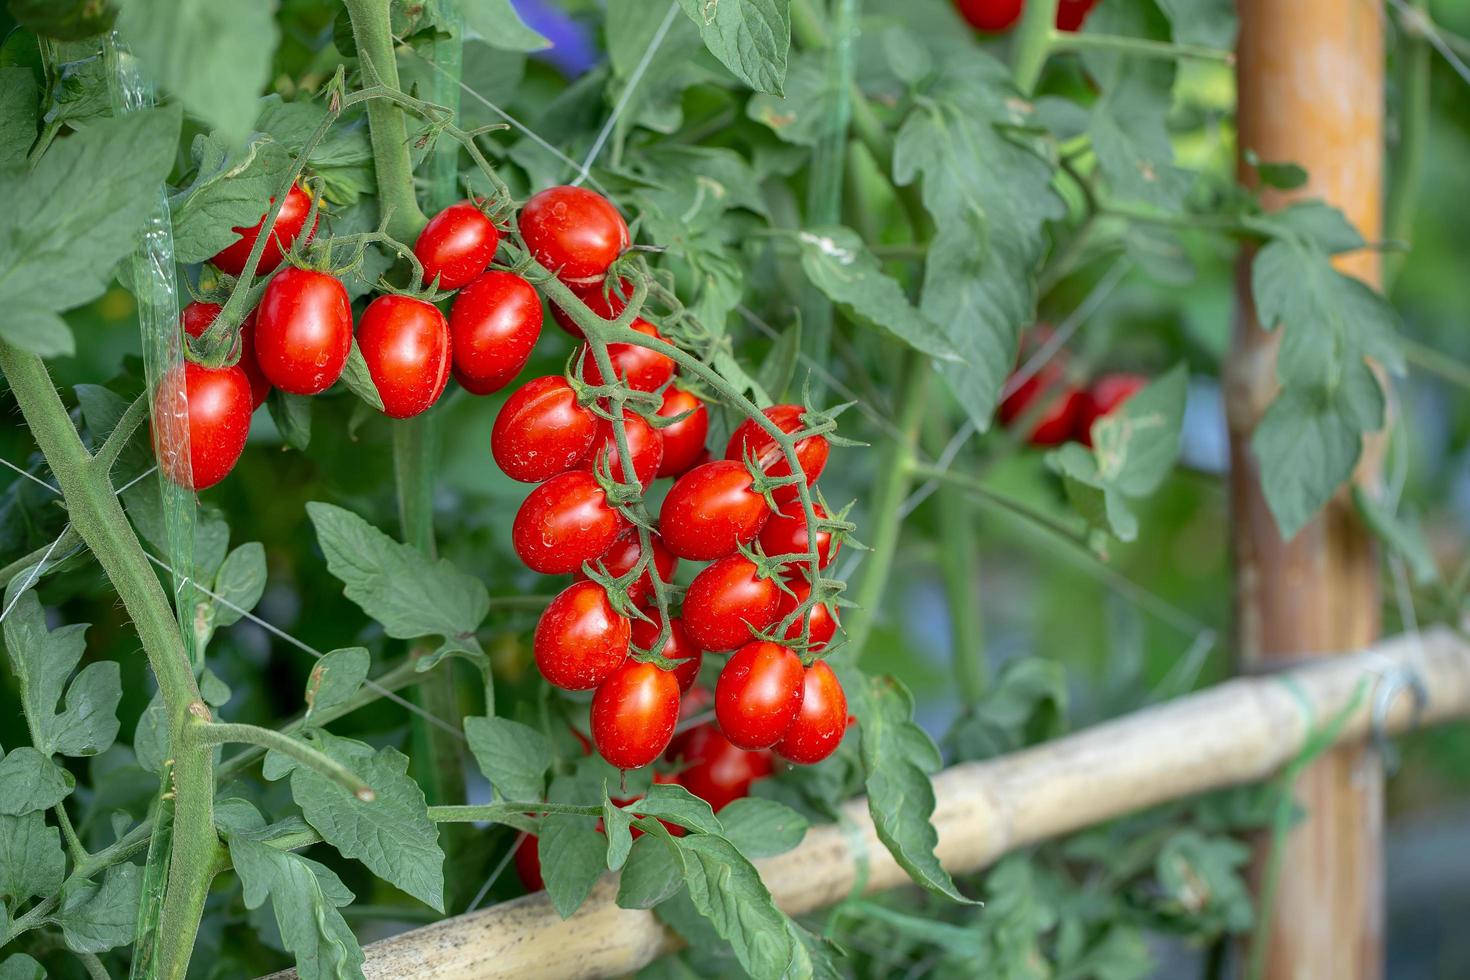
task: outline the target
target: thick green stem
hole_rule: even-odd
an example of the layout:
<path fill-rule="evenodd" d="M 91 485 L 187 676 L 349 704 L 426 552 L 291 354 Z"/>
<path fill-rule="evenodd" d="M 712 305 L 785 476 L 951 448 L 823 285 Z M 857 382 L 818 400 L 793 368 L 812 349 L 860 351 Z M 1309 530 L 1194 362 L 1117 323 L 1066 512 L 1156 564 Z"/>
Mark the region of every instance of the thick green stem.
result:
<path fill-rule="evenodd" d="M 1429 126 L 1432 56 L 1431 45 L 1425 37 L 1406 32 L 1410 41 L 1400 73 L 1402 100 L 1399 127 L 1399 146 L 1392 179 L 1389 184 L 1384 237 L 1391 241 L 1407 241 L 1411 238 L 1414 218 L 1422 182 L 1423 162 Z M 1384 280 L 1386 293 L 1402 267 L 1406 253 L 1391 253 L 1384 256 Z M 1414 10 L 1422 16 L 1427 16 L 1428 0 L 1410 0 Z"/>
<path fill-rule="evenodd" d="M 1014 35 L 1013 44 L 1013 77 L 1020 92 L 1028 96 L 1032 94 L 1051 49 L 1058 0 L 1030 0 L 1026 4 L 1021 22 Z"/>
<path fill-rule="evenodd" d="M 1051 31 L 1048 42 L 1051 53 L 1075 53 L 1094 51 L 1144 57 L 1152 57 L 1175 60 L 1188 59 L 1231 65 L 1235 63 L 1234 51 L 1196 45 L 1180 44 L 1123 36 L 1114 36 L 1063 31 Z"/>
<path fill-rule="evenodd" d="M 983 627 L 976 584 L 979 574 L 974 508 L 963 492 L 951 485 L 940 485 L 935 493 L 938 529 L 937 544 L 940 570 L 950 616 L 953 666 L 961 700 L 964 704 L 974 706 L 982 697 L 986 684 L 986 674 Z M 926 428 L 926 444 L 931 455 L 939 457 L 948 438 L 942 416 L 934 414 Z"/>

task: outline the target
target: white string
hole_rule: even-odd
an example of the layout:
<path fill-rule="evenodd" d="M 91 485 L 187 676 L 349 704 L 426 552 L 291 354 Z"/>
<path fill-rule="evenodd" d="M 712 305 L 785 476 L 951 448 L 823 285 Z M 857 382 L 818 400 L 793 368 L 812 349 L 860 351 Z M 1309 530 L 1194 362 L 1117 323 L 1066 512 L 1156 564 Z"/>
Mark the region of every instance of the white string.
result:
<path fill-rule="evenodd" d="M 525 831 L 520 831 L 508 850 L 486 880 L 466 909 L 466 913 L 473 912 L 478 908 L 488 892 L 504 871 L 525 839 L 529 836 Z"/>
<path fill-rule="evenodd" d="M 0 458 L 0 463 L 22 476 L 41 486 L 57 495 L 61 494 L 60 490 L 35 475 L 3 458 Z"/>
<path fill-rule="evenodd" d="M 20 596 L 32 586 L 39 576 L 47 561 L 65 536 L 71 526 L 69 522 L 63 529 L 61 533 L 51 544 L 42 556 L 39 562 L 30 571 L 30 577 L 22 587 L 16 590 L 15 594 L 0 615 L 0 624 L 4 621 L 19 600 Z"/>
<path fill-rule="evenodd" d="M 617 121 L 629 102 L 633 93 L 671 27 L 680 7 L 676 0 L 670 6 L 663 20 L 655 32 L 639 61 L 630 75 L 614 109 L 602 128 L 582 164 L 579 173 L 571 182 L 571 186 L 578 186 L 588 178 L 590 169 L 610 136 Z"/>
<path fill-rule="evenodd" d="M 1435 24 L 1422 11 L 1409 7 L 1401 0 L 1388 0 L 1398 13 L 1403 24 L 1406 29 L 1426 39 L 1447 62 L 1466 84 L 1470 84 L 1470 68 L 1447 43 L 1440 34 Z"/>
<path fill-rule="evenodd" d="M 147 469 L 115 491 L 115 495 L 119 496 L 148 476 L 156 472 L 158 468 L 157 463 L 155 465 Z"/>

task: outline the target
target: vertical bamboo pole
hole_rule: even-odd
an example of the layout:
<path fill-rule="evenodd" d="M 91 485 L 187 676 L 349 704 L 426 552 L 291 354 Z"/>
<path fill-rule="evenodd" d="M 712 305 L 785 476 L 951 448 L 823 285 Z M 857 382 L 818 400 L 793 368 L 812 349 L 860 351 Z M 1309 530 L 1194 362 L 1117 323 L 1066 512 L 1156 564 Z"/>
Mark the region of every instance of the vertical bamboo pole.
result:
<path fill-rule="evenodd" d="M 1307 186 L 1294 192 L 1263 191 L 1267 207 L 1280 207 L 1300 197 L 1322 198 L 1341 209 L 1370 242 L 1381 237 L 1383 144 L 1383 6 L 1376 0 L 1238 0 L 1240 19 L 1238 62 L 1240 148 L 1268 161 L 1296 162 L 1311 175 Z M 1275 393 L 1274 364 L 1279 335 L 1264 333 L 1254 317 L 1247 255 L 1240 266 L 1238 321 L 1226 375 L 1231 448 L 1238 647 L 1247 666 L 1361 648 L 1376 639 L 1380 627 L 1375 548 L 1344 494 L 1289 542 L 1282 541 L 1262 495 L 1258 462 L 1250 448 L 1250 435 Z M 1325 755 L 1304 772 L 1295 790 L 1308 816 L 1283 842 L 1284 854 L 1264 961 L 1266 977 L 1290 980 L 1312 976 L 1369 980 L 1382 976 L 1382 777 L 1377 758 L 1367 748 L 1344 748 Z M 1341 257 L 1340 268 L 1377 286 L 1380 279 L 1378 254 L 1366 251 Z M 1369 445 L 1357 479 L 1372 481 L 1378 473 L 1379 446 Z M 1252 169 L 1241 163 L 1242 179 L 1254 183 Z M 1265 854 L 1257 853 L 1258 881 Z"/>

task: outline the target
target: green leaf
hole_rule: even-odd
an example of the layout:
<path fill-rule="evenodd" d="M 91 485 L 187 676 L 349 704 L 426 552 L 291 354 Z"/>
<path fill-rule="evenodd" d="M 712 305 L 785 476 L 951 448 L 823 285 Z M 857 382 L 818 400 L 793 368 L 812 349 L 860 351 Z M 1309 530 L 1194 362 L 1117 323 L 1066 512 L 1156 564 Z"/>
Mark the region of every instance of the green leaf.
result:
<path fill-rule="evenodd" d="M 761 365 L 757 378 L 758 384 L 775 400 L 780 401 L 795 376 L 801 349 L 801 322 L 796 318 L 792 324 L 779 334 Z"/>
<path fill-rule="evenodd" d="M 488 44 L 500 50 L 524 52 L 544 49 L 551 46 L 551 42 L 525 24 L 509 0 L 456 0 L 467 27 Z"/>
<path fill-rule="evenodd" d="M 1060 663 L 1034 656 L 1026 656 L 1009 661 L 989 687 L 981 701 L 957 722 L 947 738 L 959 760 L 968 761 L 993 758 L 1063 733 L 1068 698 L 1065 671 Z"/>
<path fill-rule="evenodd" d="M 741 81 L 757 92 L 781 93 L 786 72 L 788 52 L 790 45 L 789 0 L 679 0 L 680 6 L 699 29 L 706 48 Z"/>
<path fill-rule="evenodd" d="M 15 953 L 6 958 L 0 965 L 0 980 L 46 980 L 47 974 L 42 965 L 29 955 L 22 953 Z"/>
<path fill-rule="evenodd" d="M 0 67 L 0 168 L 23 163 L 37 136 L 38 106 L 39 94 L 35 79 L 29 69 L 21 67 Z"/>
<path fill-rule="evenodd" d="M 362 743 L 314 729 L 309 742 L 333 759 L 352 770 L 373 789 L 377 797 L 371 802 L 362 801 L 339 784 L 300 764 L 291 768 L 291 791 L 308 823 L 345 856 L 359 860 L 381 878 L 443 913 L 443 852 L 439 845 L 437 828 L 429 819 L 423 790 L 407 774 L 409 758 L 390 746 L 376 751 Z"/>
<path fill-rule="evenodd" d="M 140 111 L 121 118 L 102 120 L 51 145 L 33 169 L 13 165 L 0 171 L 0 199 L 9 203 L 0 213 L 0 301 L 8 311 L 65 311 L 102 295 L 118 262 L 132 251 L 138 230 L 156 202 L 157 193 L 171 166 L 180 122 L 177 108 Z M 30 348 L 69 349 L 69 340 L 53 338 Z M 35 313 L 27 313 L 26 336 L 33 336 L 38 328 Z M 54 321 L 45 333 L 56 334 Z"/>
<path fill-rule="evenodd" d="M 757 797 L 747 797 L 733 801 L 721 810 L 720 821 L 725 829 L 725 836 L 746 856 L 753 859 L 774 856 L 790 850 L 801 842 L 809 826 L 807 819 L 800 813 L 776 801 Z"/>
<path fill-rule="evenodd" d="M 1295 190 L 1305 185 L 1309 178 L 1307 171 L 1299 165 L 1289 162 L 1269 162 L 1262 160 L 1254 150 L 1247 148 L 1243 154 L 1245 160 L 1255 171 L 1261 183 L 1269 187 L 1286 190 Z"/>
<path fill-rule="evenodd" d="M 351 903 L 353 897 L 333 872 L 324 866 L 288 851 L 283 851 L 242 834 L 232 834 L 228 840 L 231 862 L 242 883 L 246 908 L 259 909 L 269 896 L 283 943 L 295 957 L 300 980 L 338 980 L 361 976 L 363 955 L 356 939 L 337 908 Z"/>
<path fill-rule="evenodd" d="M 306 506 L 332 573 L 344 583 L 344 593 L 383 626 L 389 636 L 403 640 L 438 635 L 478 650 L 474 635 L 489 610 L 489 598 L 483 582 L 460 571 L 446 560 L 430 560 L 412 546 L 396 542 L 350 511 L 320 502 L 310 502 Z"/>
<path fill-rule="evenodd" d="M 796 956 L 794 939 L 788 927 L 789 920 L 777 908 L 754 867 L 731 842 L 715 834 L 697 834 L 674 839 L 683 859 L 686 889 L 693 906 L 731 946 L 745 971 L 755 977 L 782 977 Z"/>
<path fill-rule="evenodd" d="M 312 176 L 322 181 L 324 199 L 336 205 L 352 205 L 362 194 L 375 192 L 372 164 L 373 159 L 368 129 L 363 122 L 365 109 L 360 107 L 348 107 L 313 149 L 307 163 Z M 325 103 L 298 99 L 287 103 L 274 93 L 261 100 L 256 126 L 260 132 L 268 134 L 287 149 L 292 156 L 299 156 L 326 116 Z M 333 234 L 342 234 L 365 230 L 355 227 L 349 232 L 339 223 L 343 213 L 335 208 Z M 419 61 L 410 58 L 400 70 Z M 254 221 L 260 221 L 260 211 Z"/>
<path fill-rule="evenodd" d="M 325 654 L 312 669 L 304 696 L 307 708 L 303 724 L 312 725 L 314 716 L 346 702 L 355 695 L 366 678 L 370 668 L 370 654 L 364 647 L 338 648 Z"/>
<path fill-rule="evenodd" d="M 634 841 L 620 876 L 617 903 L 621 908 L 636 909 L 648 909 L 660 904 L 683 888 L 683 871 L 677 846 L 657 834 L 647 834 Z"/>
<path fill-rule="evenodd" d="M 1174 41 L 1181 44 L 1193 44 L 1223 50 L 1234 48 L 1238 25 L 1234 3 L 1230 0 L 1157 0 L 1171 23 Z"/>
<path fill-rule="evenodd" d="M 311 412 L 312 400 L 308 397 L 289 393 L 273 388 L 267 399 L 267 408 L 273 422 L 288 446 L 299 451 L 305 450 L 309 446 L 311 435 Z"/>
<path fill-rule="evenodd" d="M 75 952 L 99 953 L 133 942 L 138 916 L 138 908 L 143 870 L 134 864 L 120 864 L 108 869 L 101 886 L 87 881 L 65 893 L 56 916 L 68 948 Z"/>
<path fill-rule="evenodd" d="M 131 0 L 123 5 L 117 27 L 150 76 L 181 99 L 185 108 L 222 134 L 229 144 L 242 144 L 250 132 L 259 108 L 259 97 L 269 81 L 271 60 L 278 40 L 272 6 L 265 4 L 222 5 L 212 0 Z"/>
<path fill-rule="evenodd" d="M 570 917 L 581 905 L 597 880 L 607 869 L 607 839 L 595 829 L 595 818 L 568 814 L 549 814 L 542 819 L 538 843 L 538 853 L 543 881 L 557 911 L 563 919 Z"/>
<path fill-rule="evenodd" d="M 631 830 L 633 818 L 629 812 L 621 808 L 611 800 L 604 785 L 602 807 L 603 832 L 607 839 L 606 859 L 608 870 L 618 871 L 627 860 L 633 841 Z"/>
<path fill-rule="evenodd" d="M 628 805 L 626 809 L 636 814 L 654 817 L 701 833 L 718 834 L 723 832 L 722 822 L 714 814 L 708 803 L 677 784 L 656 783 L 651 785 L 649 791 L 643 798 Z"/>
<path fill-rule="evenodd" d="M 508 801 L 533 801 L 542 799 L 545 791 L 545 777 L 553 762 L 551 743 L 542 732 L 508 718 L 476 716 L 464 718 L 464 729 L 469 746 L 481 771 L 501 797 Z"/>
<path fill-rule="evenodd" d="M 94 43 L 73 46 L 59 45 L 63 51 L 85 50 L 87 54 L 61 63 L 58 78 L 51 92 L 51 103 L 46 112 L 47 124 L 53 127 L 64 125 L 78 131 L 111 114 L 111 100 L 109 88 L 109 68 Z M 58 55 L 63 58 L 72 58 L 70 52 Z"/>
<path fill-rule="evenodd" d="M 46 825 L 43 811 L 34 811 L 23 815 L 0 815 L 0 905 L 7 904 L 11 908 L 17 908 L 31 897 L 53 895 L 60 889 L 65 875 L 66 858 L 61 846 L 59 829 Z"/>
<path fill-rule="evenodd" d="M 825 54 L 818 52 L 802 52 L 792 58 L 782 94 L 756 94 L 747 101 L 746 112 L 748 117 L 767 126 L 782 140 L 798 146 L 815 146 L 833 125 L 833 118 L 828 108 Z"/>
<path fill-rule="evenodd" d="M 51 631 L 46 628 L 45 614 L 34 591 L 27 591 L 16 598 L 4 625 L 4 638 L 13 669 L 21 685 L 22 704 L 35 746 L 44 755 L 90 756 L 102 752 L 114 742 L 120 726 L 116 713 L 121 696 L 120 666 L 114 661 L 99 661 L 88 665 L 67 686 L 67 680 L 80 661 L 85 645 L 85 625 L 70 625 Z M 55 711 L 65 687 L 66 694 L 63 711 Z"/>
<path fill-rule="evenodd" d="M 894 678 L 868 678 L 859 674 L 843 685 L 850 694 L 861 737 L 860 745 L 870 811 L 879 838 L 914 881 L 932 893 L 961 902 L 969 901 L 956 890 L 952 878 L 933 854 L 938 837 L 930 821 L 936 802 L 929 777 L 941 767 L 941 756 L 928 735 L 912 721 L 913 701 L 907 689 Z"/>
<path fill-rule="evenodd" d="M 229 552 L 215 576 L 213 591 L 224 601 L 215 600 L 214 623 L 216 628 L 227 626 L 236 622 L 257 604 L 264 590 L 267 574 L 264 548 L 260 542 L 248 542 Z"/>
<path fill-rule="evenodd" d="M 44 357 L 70 356 L 75 353 L 75 341 L 70 327 L 60 315 L 45 307 L 34 303 L 27 302 L 18 304 L 7 311 L 7 315 L 0 322 L 0 338 L 10 344 Z"/>
<path fill-rule="evenodd" d="M 859 235 L 849 229 L 835 226 L 806 230 L 798 234 L 802 265 L 810 281 L 834 302 L 857 314 L 861 318 L 882 327 L 913 349 L 946 360 L 960 360 L 941 330 L 909 302 L 901 285 L 883 272 L 878 261 L 869 251 Z"/>
<path fill-rule="evenodd" d="M 366 362 L 354 337 L 341 377 L 345 385 L 367 404 L 378 411 L 383 411 L 383 401 L 372 379 Z"/>
<path fill-rule="evenodd" d="M 172 196 L 170 202 L 176 258 L 181 262 L 203 262 L 238 240 L 237 227 L 251 227 L 261 222 L 293 161 L 286 147 L 270 138 L 258 136 L 234 151 L 219 134 L 196 135 L 190 152 L 196 169 L 190 185 Z"/>
<path fill-rule="evenodd" d="M 1359 513 L 1367 524 L 1389 549 L 1407 562 L 1417 585 L 1429 585 L 1439 580 L 1439 571 L 1416 514 L 1395 513 L 1358 484 L 1353 489 L 1353 497 Z"/>
<path fill-rule="evenodd" d="M 1249 217 L 1249 225 L 1275 238 L 1284 239 L 1317 248 L 1329 254 L 1353 251 L 1365 247 L 1366 243 L 1358 231 L 1340 210 L 1320 200 L 1297 201 L 1286 208 Z"/>
<path fill-rule="evenodd" d="M 18 747 L 0 760 L 0 786 L 5 790 L 0 796 L 0 814 L 19 815 L 56 806 L 72 791 L 75 785 L 74 777 L 45 754 L 30 746 Z"/>
<path fill-rule="evenodd" d="M 1171 836 L 1159 850 L 1155 869 L 1161 894 L 1157 900 L 1167 913 L 1199 923 L 1201 932 L 1239 932 L 1249 928 L 1253 920 L 1252 901 L 1241 872 L 1249 859 L 1250 849 L 1239 841 L 1223 836 L 1209 837 L 1193 829 L 1183 829 Z"/>

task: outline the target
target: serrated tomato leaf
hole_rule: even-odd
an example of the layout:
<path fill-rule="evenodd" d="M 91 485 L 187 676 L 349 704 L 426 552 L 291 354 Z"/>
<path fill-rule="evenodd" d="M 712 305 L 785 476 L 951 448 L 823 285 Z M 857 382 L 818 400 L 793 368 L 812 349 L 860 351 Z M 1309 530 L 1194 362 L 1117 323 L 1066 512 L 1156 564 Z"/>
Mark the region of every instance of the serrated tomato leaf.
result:
<path fill-rule="evenodd" d="M 543 732 L 507 718 L 477 716 L 464 718 L 464 728 L 469 746 L 482 773 L 504 800 L 512 802 L 540 800 L 544 795 L 546 775 L 553 761 L 552 747 Z"/>
<path fill-rule="evenodd" d="M 708 50 L 740 80 L 758 92 L 782 93 L 790 44 L 789 0 L 679 0 L 680 6 L 698 28 Z"/>

